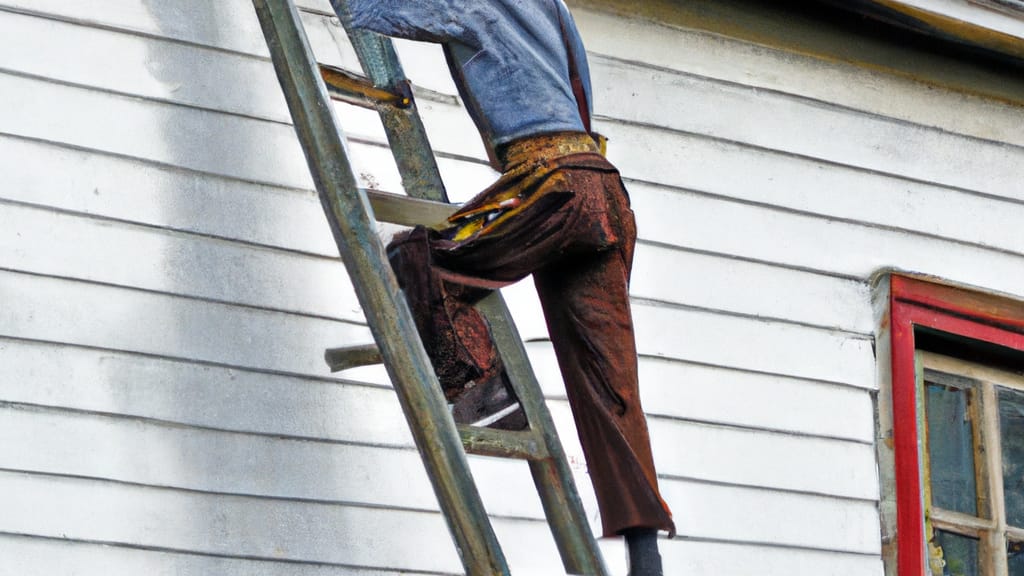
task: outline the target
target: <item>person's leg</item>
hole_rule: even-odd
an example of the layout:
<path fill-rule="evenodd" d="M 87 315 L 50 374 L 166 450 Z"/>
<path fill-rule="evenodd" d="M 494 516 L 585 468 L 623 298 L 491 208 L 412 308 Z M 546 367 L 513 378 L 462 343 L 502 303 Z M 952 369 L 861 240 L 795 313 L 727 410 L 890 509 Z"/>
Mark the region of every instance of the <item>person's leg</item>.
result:
<path fill-rule="evenodd" d="M 581 221 L 596 223 L 614 243 L 614 249 L 562 258 L 534 274 L 535 279 L 600 508 L 605 536 L 624 534 L 630 554 L 630 576 L 662 576 L 657 540 L 658 528 L 675 533 L 671 515 L 659 494 L 645 417 L 639 401 L 636 353 L 628 290 L 636 227 L 618 176 L 606 174 L 594 183 L 594 173 L 576 182 L 578 192 L 591 195 L 583 205 L 607 211 L 587 214 Z"/>
<path fill-rule="evenodd" d="M 558 263 L 534 275 L 540 297 L 601 512 L 605 536 L 615 536 L 630 528 L 674 530 L 670 514 L 660 496 L 645 417 L 640 403 L 637 378 L 637 363 L 626 283 L 627 270 L 619 252 L 609 252 L 587 259 Z"/>
<path fill-rule="evenodd" d="M 419 333 L 447 398 L 452 400 L 468 382 L 485 380 L 495 377 L 500 370 L 498 354 L 491 343 L 487 324 L 472 305 L 487 294 L 486 290 L 460 286 L 445 281 L 439 276 L 431 255 L 433 232 L 421 226 L 397 235 L 388 246 L 388 256 L 399 285 L 402 289 Z"/>
<path fill-rule="evenodd" d="M 490 336 L 488 325 L 474 305 L 493 289 L 518 281 L 561 254 L 567 241 L 573 243 L 574 235 L 565 222 L 574 212 L 569 205 L 574 196 L 561 185 L 561 177 L 550 172 L 551 178 L 533 179 L 534 184 L 520 192 L 533 195 L 532 201 L 512 218 L 502 219 L 490 226 L 486 234 L 476 234 L 459 241 L 449 239 L 459 236 L 457 227 L 441 232 L 420 227 L 398 235 L 388 246 L 389 259 L 408 302 L 422 340 L 447 397 L 453 404 L 453 415 L 457 422 L 521 430 L 526 424 L 523 413 L 512 411 L 517 402 Z M 489 197 L 511 193 L 500 181 L 471 202 L 483 202 Z M 513 179 L 511 186 L 521 184 L 522 179 Z"/>
<path fill-rule="evenodd" d="M 434 265 L 431 250 L 437 234 L 420 226 L 396 237 L 388 246 L 389 260 L 405 296 L 417 328 L 446 397 L 453 404 L 452 415 L 457 423 L 505 429 L 523 429 L 526 425 L 525 416 L 504 374 L 498 353 L 491 339 L 488 324 L 473 305 L 489 293 L 489 289 L 458 284 L 444 280 Z"/>

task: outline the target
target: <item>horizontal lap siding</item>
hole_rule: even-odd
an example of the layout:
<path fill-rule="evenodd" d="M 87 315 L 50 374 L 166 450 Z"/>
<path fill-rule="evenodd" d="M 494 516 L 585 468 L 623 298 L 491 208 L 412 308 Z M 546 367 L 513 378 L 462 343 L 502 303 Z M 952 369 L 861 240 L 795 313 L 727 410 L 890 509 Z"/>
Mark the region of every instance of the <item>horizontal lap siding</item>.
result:
<path fill-rule="evenodd" d="M 110 546 L 105 544 L 73 542 L 61 539 L 59 547 L 54 545 L 57 540 L 6 534 L 0 534 L 0 550 L 7 552 L 4 566 L 20 576 L 51 576 L 57 574 L 75 574 L 79 576 L 107 576 L 113 573 L 124 574 L 145 574 L 149 576 L 197 576 L 213 574 L 244 574 L 250 576 L 400 576 L 418 576 L 425 573 L 406 571 L 399 572 L 336 566 L 263 560 L 226 558 L 173 551 L 163 551 Z"/>
<path fill-rule="evenodd" d="M 0 492 L 0 551 L 18 560 L 17 574 L 112 573 L 334 575 L 449 574 L 459 565 L 392 391 L 379 368 L 327 375 L 322 348 L 370 339 L 316 199 L 249 2 L 0 0 L 0 200 Z M 872 395 L 875 388 L 869 277 L 880 267 L 906 267 L 1013 294 L 1021 289 L 1024 201 L 1019 109 L 719 37 L 579 11 L 592 59 L 598 129 L 612 137 L 611 154 L 627 181 L 641 231 L 632 287 L 645 404 L 666 497 L 676 510 L 681 538 L 662 544 L 668 573 L 861 576 L 880 574 Z M 465 199 L 494 178 L 436 49 L 401 41 L 398 48 L 420 95 L 420 106 L 452 198 Z M 518 573 L 560 573 L 523 464 L 474 458 L 486 501 Z M 587 478 L 536 297 L 527 284 L 510 290 L 510 300 L 580 481 Z M 363 185 L 399 192 L 400 181 L 373 113 L 337 105 Z M 355 60 L 324 0 L 302 0 L 303 20 L 321 60 L 351 67 Z M 601 542 L 614 572 L 625 572 L 621 542 Z M 593 492 L 584 484 L 583 497 L 596 527 Z"/>
<path fill-rule="evenodd" d="M 228 559 L 185 553 L 121 548 L 89 543 L 66 543 L 59 547 L 52 546 L 52 541 L 0 534 L 0 549 L 12 552 L 8 565 L 20 576 L 49 576 L 74 572 L 83 576 L 108 576 L 112 566 L 122 567 L 125 574 L 143 574 L 159 576 L 222 574 L 244 574 L 254 576 L 397 576 L 399 572 L 319 565 L 297 564 L 246 559 Z M 805 550 L 781 549 L 755 545 L 682 540 L 662 547 L 662 553 L 668 562 L 689 573 L 740 574 L 776 573 L 781 574 L 813 574 L 825 576 L 862 576 L 875 573 L 878 562 L 868 557 L 854 554 L 836 554 Z M 606 550 L 610 559 L 623 555 L 622 551 L 608 546 Z M 401 575 L 418 576 L 425 573 L 402 570 Z"/>

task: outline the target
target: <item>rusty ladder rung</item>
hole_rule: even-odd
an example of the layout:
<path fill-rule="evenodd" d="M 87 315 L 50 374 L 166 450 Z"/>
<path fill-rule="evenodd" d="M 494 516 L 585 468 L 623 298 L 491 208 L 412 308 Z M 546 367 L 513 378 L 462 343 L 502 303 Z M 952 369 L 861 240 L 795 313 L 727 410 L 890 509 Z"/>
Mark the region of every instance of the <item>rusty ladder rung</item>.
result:
<path fill-rule="evenodd" d="M 409 108 L 412 104 L 412 96 L 411 87 L 408 82 L 398 84 L 394 90 L 390 90 L 377 87 L 368 78 L 354 74 L 341 68 L 324 64 L 319 64 L 320 74 L 325 83 L 328 93 L 332 99 L 362 107 L 374 109 L 382 105 L 400 108 Z"/>

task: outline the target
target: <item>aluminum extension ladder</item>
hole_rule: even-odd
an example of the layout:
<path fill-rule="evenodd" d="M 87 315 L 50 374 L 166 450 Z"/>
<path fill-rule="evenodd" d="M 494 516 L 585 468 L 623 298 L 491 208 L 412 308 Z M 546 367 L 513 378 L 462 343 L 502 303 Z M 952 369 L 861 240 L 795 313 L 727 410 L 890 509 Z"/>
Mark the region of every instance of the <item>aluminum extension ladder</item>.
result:
<path fill-rule="evenodd" d="M 514 432 L 455 425 L 375 229 L 375 219 L 404 225 L 440 223 L 455 210 L 448 200 L 409 87 L 390 39 L 370 32 L 351 29 L 344 14 L 342 19 L 367 78 L 320 66 L 315 62 L 293 0 L 253 0 L 273 61 L 327 218 L 377 345 L 327 350 L 326 359 L 334 370 L 384 361 L 467 573 L 471 576 L 510 575 L 507 563 L 485 511 L 466 459 L 467 453 L 527 460 L 567 573 L 608 576 L 597 545 L 592 534 L 555 428 L 511 317 L 497 291 L 480 304 L 530 427 Z M 326 91 L 337 99 L 378 109 L 408 196 L 360 190 Z"/>

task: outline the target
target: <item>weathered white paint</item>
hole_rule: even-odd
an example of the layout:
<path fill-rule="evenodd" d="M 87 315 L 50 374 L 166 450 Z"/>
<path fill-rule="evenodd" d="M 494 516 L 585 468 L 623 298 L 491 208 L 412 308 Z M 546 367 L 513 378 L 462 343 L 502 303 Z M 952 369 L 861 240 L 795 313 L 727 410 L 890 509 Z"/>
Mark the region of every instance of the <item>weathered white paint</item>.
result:
<path fill-rule="evenodd" d="M 0 258 L 8 267 L 33 273 L 102 282 L 130 287 L 361 322 L 362 314 L 350 283 L 337 259 L 294 253 L 133 224 L 85 218 L 78 214 L 57 213 L 49 209 L 12 204 L 4 207 L 7 234 L 0 236 Z M 867 334 L 872 328 L 858 303 L 865 295 L 862 283 L 748 262 L 651 246 L 639 249 L 632 289 L 634 296 L 663 302 L 831 326 Z M 515 289 L 515 304 L 537 310 L 535 294 L 530 287 Z M 745 297 L 742 279 L 756 276 L 763 278 L 758 294 Z M 526 338 L 545 336 L 542 324 L 527 323 L 519 328 Z M 675 266 L 703 272 L 680 279 L 673 271 Z M 43 245 L 66 246 L 65 250 L 41 252 L 35 248 Z M 319 228 L 320 215 L 315 213 L 306 226 Z M 799 293 L 805 295 L 798 302 L 789 297 Z M 532 298 L 534 302 L 518 303 L 521 298 Z"/>
<path fill-rule="evenodd" d="M 458 571 L 458 562 L 382 369 L 328 375 L 320 358 L 323 347 L 370 340 L 314 196 L 249 1 L 0 0 L 0 355 L 0 551 L 15 574 L 252 574 L 384 576 Z M 599 129 L 612 137 L 611 155 L 627 179 L 641 231 L 632 288 L 645 403 L 666 498 L 676 510 L 681 538 L 662 544 L 668 574 L 862 576 L 881 574 L 872 398 L 876 385 L 868 279 L 880 268 L 900 267 L 1024 296 L 1021 108 L 831 61 L 791 54 L 729 38 L 581 10 L 577 16 L 592 53 Z M 465 199 L 494 178 L 435 47 L 402 41 L 398 48 L 418 88 L 423 115 L 453 199 Z M 561 574 L 524 465 L 476 458 L 472 462 L 517 573 Z M 581 453 L 535 297 L 525 282 L 507 292 L 571 459 L 585 483 Z M 338 104 L 363 184 L 401 191 L 374 114 Z M 312 45 L 322 60 L 351 67 L 355 60 L 324 0 L 301 0 Z M 625 573 L 621 541 L 602 541 L 613 574 Z M 593 492 L 584 483 L 581 496 L 596 527 Z"/>
<path fill-rule="evenodd" d="M 877 499 L 873 468 L 874 452 L 871 445 L 837 440 L 802 437 L 779 433 L 772 433 L 651 418 L 648 425 L 654 436 L 653 445 L 660 474 L 708 481 L 732 483 L 869 500 Z M 686 446 L 685 450 L 674 449 L 675 446 Z"/>
<path fill-rule="evenodd" d="M 204 47 L 126 31 L 119 33 L 78 23 L 12 12 L 0 21 L 0 33 L 10 39 L 10 49 L 0 56 L 0 68 L 69 83 L 179 103 L 211 108 L 289 123 L 290 119 L 273 70 L 261 55 L 224 52 L 219 45 Z M 356 57 L 347 44 L 340 46 L 333 38 L 340 32 L 334 19 L 303 13 L 303 19 L 320 60 L 326 63 L 351 67 L 357 66 Z M 456 92 L 450 78 L 422 74 L 422 70 L 432 70 L 443 64 L 443 58 L 434 51 L 417 50 L 406 42 L 401 53 L 410 55 L 408 66 L 414 77 L 423 79 L 426 83 L 416 85 L 451 95 Z M 89 50 L 69 54 L 64 48 L 67 44 L 89 46 Z M 247 90 L 222 90 L 223 85 L 245 83 Z M 48 41 L 52 37 L 62 37 L 63 43 Z M 159 58 L 160 66 L 153 65 L 154 58 Z"/>
<path fill-rule="evenodd" d="M 254 576 L 399 576 L 398 572 L 335 566 L 286 562 L 272 559 L 260 560 L 225 558 L 166 551 L 144 550 L 63 540 L 59 546 L 54 546 L 54 541 L 0 534 L 0 549 L 6 553 L 4 569 L 20 576 L 51 576 L 57 574 L 74 574 L 78 576 L 107 576 L 114 570 L 126 574 L 143 574 L 155 576 L 206 576 L 212 574 L 244 574 Z M 401 575 L 418 575 L 423 573 L 402 571 Z"/>
<path fill-rule="evenodd" d="M 871 418 L 873 410 L 870 391 L 821 382 L 690 363 L 659 358 L 643 357 L 639 363 L 642 401 L 646 412 L 651 416 L 764 430 L 769 430 L 871 443 L 874 433 Z M 554 362 L 554 352 L 548 342 L 532 342 L 527 346 L 542 386 L 549 397 L 565 397 L 564 387 Z"/>
<path fill-rule="evenodd" d="M 799 549 L 717 542 L 683 540 L 661 548 L 666 565 L 673 566 L 682 573 L 744 575 L 755 574 L 770 574 L 812 576 L 860 576 L 881 574 L 881 560 L 874 555 L 827 552 Z"/>
<path fill-rule="evenodd" d="M 767 372 L 775 372 L 798 377 L 838 381 L 851 385 L 871 388 L 873 384 L 871 373 L 872 357 L 870 342 L 867 338 L 817 328 L 722 315 L 710 312 L 676 309 L 660 306 L 633 305 L 633 313 L 639 352 L 643 354 Z"/>
<path fill-rule="evenodd" d="M 869 114 L 855 114 L 811 101 L 799 101 L 790 95 L 761 91 L 751 87 L 709 82 L 703 79 L 665 72 L 637 69 L 631 66 L 598 60 L 601 65 L 595 67 L 595 83 L 602 87 L 594 101 L 603 103 L 602 114 L 617 120 L 642 123 L 754 147 L 866 169 L 885 174 L 1020 199 L 1024 197 L 1021 162 L 1024 157 L 1024 149 L 993 142 L 968 138 Z M 617 88 L 623 85 L 631 86 L 630 98 L 619 96 Z M 670 113 L 680 102 L 685 103 L 677 113 Z M 969 147 L 973 152 L 966 156 L 961 151 Z"/>
<path fill-rule="evenodd" d="M 257 438 L 237 433 L 183 428 L 171 425 L 100 415 L 71 413 L 27 407 L 0 408 L 0 468 L 76 476 L 190 490 L 304 500 L 311 500 L 437 511 L 437 505 L 416 451 L 408 448 L 385 450 L 375 446 L 318 442 L 306 439 L 282 439 L 266 436 Z M 543 513 L 525 464 L 516 461 L 474 458 L 474 469 L 492 514 L 543 519 Z M 95 446 L 117 446 L 118 450 L 96 453 Z M 403 425 L 400 415 L 389 423 L 397 429 Z"/>
<path fill-rule="evenodd" d="M 147 357 L 128 353 L 0 339 L 0 353 L 7 378 L 3 388 L 6 401 L 92 412 L 118 414 L 174 423 L 239 432 L 394 446 L 412 446 L 411 435 L 398 423 L 402 416 L 393 393 L 387 388 L 346 385 L 340 381 L 269 374 L 247 369 L 192 364 L 186 361 Z M 823 383 L 650 358 L 640 359 L 643 399 L 648 412 L 661 417 L 868 442 L 872 440 L 870 393 Z M 553 398 L 565 398 L 549 343 L 533 342 L 527 346 L 546 394 Z"/>
<path fill-rule="evenodd" d="M 756 489 L 745 489 L 693 483 L 665 482 L 666 497 L 684 507 L 689 512 L 678 519 L 679 529 L 683 534 L 723 541 L 730 540 L 752 543 L 771 543 L 819 549 L 867 554 L 876 554 L 881 550 L 877 533 L 877 508 L 874 502 L 852 502 L 826 498 L 781 493 Z M 800 522 L 783 520 L 795 510 L 801 510 Z"/>
<path fill-rule="evenodd" d="M 258 58 L 195 47 L 167 40 L 125 33 L 118 33 L 83 25 L 19 14 L 9 14 L 0 19 L 0 33 L 10 40 L 11 48 L 0 55 L 0 67 L 8 71 L 34 75 L 64 82 L 197 106 L 208 106 L 214 93 L 221 109 L 284 122 L 290 122 L 273 70 Z M 252 90 L 220 90 L 224 83 L 241 83 L 251 86 Z M 65 49 L 69 45 L 89 46 L 89 49 L 70 53 Z M 54 37 L 61 37 L 67 44 L 53 42 Z"/>
<path fill-rule="evenodd" d="M 369 568 L 387 557 L 393 568 L 451 573 L 459 566 L 453 546 L 440 514 L 434 513 L 187 492 L 80 479 L 0 472 L 0 480 L 6 488 L 0 494 L 0 504 L 6 512 L 0 520 L 0 532 L 35 534 L 53 538 L 83 539 L 179 550 L 192 550 L 209 554 L 317 562 Z M 515 568 L 526 572 L 544 574 L 557 552 L 540 522 L 521 520 L 498 520 L 495 528 L 508 544 L 508 554 Z"/>
<path fill-rule="evenodd" d="M 249 3 L 242 0 L 228 0 L 214 4 L 199 0 L 186 0 L 173 5 L 145 0 L 84 0 L 72 3 L 59 0 L 4 0 L 0 5 L 2 7 L 45 17 L 57 18 L 84 24 L 119 29 L 250 54 L 268 55 L 255 13 Z"/>
<path fill-rule="evenodd" d="M 346 385 L 345 381 L 281 375 L 231 367 L 195 364 L 189 361 L 150 357 L 116 351 L 0 339 L 0 354 L 5 364 L 4 401 L 97 413 L 121 415 L 195 427 L 274 436 L 363 443 L 391 447 L 413 446 L 411 434 L 400 422 L 403 416 L 391 388 Z"/>
<path fill-rule="evenodd" d="M 647 238 L 658 242 L 670 241 L 689 248 L 720 254 L 730 254 L 746 258 L 864 279 L 881 268 L 896 268 L 925 272 L 941 270 L 942 275 L 958 282 L 1013 294 L 1020 294 L 1024 270 L 1021 256 L 1001 251 L 984 250 L 961 242 L 938 239 L 904 231 L 881 228 L 741 202 L 728 201 L 693 192 L 637 183 L 631 187 L 637 212 L 641 215 L 649 211 L 665 217 L 644 220 Z M 1018 228 L 1006 222 L 1007 238 L 1013 239 Z M 630 155 L 637 162 L 646 161 L 644 153 Z M 678 163 L 678 158 L 665 157 L 666 166 Z M 896 205 L 886 209 L 898 210 L 903 207 Z"/>
<path fill-rule="evenodd" d="M 1019 130 L 1020 116 L 1018 107 L 908 79 L 850 65 L 844 62 L 785 52 L 715 34 L 617 17 L 592 10 L 577 8 L 574 12 L 590 52 L 759 89 L 802 96 L 808 99 L 976 137 L 1021 145 L 1024 141 L 1024 134 Z M 619 42 L 621 38 L 644 38 L 644 42 Z"/>
<path fill-rule="evenodd" d="M 316 375 L 324 372 L 323 349 L 348 342 L 370 342 L 371 338 L 366 327 L 343 322 L 287 314 L 73 281 L 60 280 L 0 271 L 0 298 L 6 304 L 0 311 L 0 326 L 5 336 L 131 351 L 289 373 Z"/>

